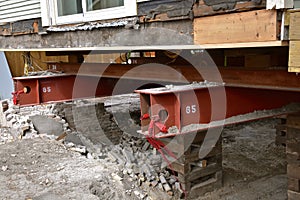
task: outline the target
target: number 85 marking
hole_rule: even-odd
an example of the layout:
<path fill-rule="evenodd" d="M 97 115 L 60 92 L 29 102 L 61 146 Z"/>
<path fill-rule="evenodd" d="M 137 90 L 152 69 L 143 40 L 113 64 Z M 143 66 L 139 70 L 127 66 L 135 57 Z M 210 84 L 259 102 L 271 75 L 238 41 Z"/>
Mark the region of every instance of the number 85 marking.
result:
<path fill-rule="evenodd" d="M 190 114 L 193 113 L 193 114 L 197 112 L 197 108 L 196 105 L 192 105 L 190 106 L 186 106 L 186 107 L 185 111 L 186 109 L 186 114 Z"/>

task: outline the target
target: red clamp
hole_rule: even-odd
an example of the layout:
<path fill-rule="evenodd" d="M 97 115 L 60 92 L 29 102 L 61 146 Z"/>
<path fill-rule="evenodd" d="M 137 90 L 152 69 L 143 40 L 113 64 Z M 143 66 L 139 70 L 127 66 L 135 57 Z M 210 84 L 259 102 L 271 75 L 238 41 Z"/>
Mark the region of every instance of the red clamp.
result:
<path fill-rule="evenodd" d="M 154 116 L 152 116 L 152 118 L 150 122 L 148 130 L 148 135 L 149 133 L 150 137 L 154 138 L 155 134 L 154 133 L 154 126 L 156 126 L 160 131 L 161 132 L 166 133 L 168 132 L 168 128 L 164 124 L 160 122 L 160 119 L 158 115 Z"/>
<path fill-rule="evenodd" d="M 151 118 L 149 117 L 151 116 L 147 113 L 145 114 L 139 118 L 141 119 L 139 120 L 143 120 Z"/>
<path fill-rule="evenodd" d="M 26 94 L 30 92 L 30 88 L 28 87 L 24 87 L 23 89 L 12 93 L 13 97 L 13 104 L 16 105 L 17 105 L 17 101 L 20 94 Z"/>

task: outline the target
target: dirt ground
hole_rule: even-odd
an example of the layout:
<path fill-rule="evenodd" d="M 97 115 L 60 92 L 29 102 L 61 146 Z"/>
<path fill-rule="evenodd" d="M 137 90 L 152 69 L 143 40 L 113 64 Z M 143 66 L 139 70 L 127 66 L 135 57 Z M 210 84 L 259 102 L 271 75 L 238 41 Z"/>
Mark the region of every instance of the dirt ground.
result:
<path fill-rule="evenodd" d="M 0 145 L 0 199 L 11 199 L 15 200 L 24 199 L 46 200 L 63 199 L 96 199 L 142 199 L 144 195 L 137 195 L 147 193 L 143 199 L 177 199 L 167 195 L 163 192 L 156 189 L 142 189 L 137 187 L 128 180 L 122 180 L 117 176 L 114 175 L 118 170 L 114 164 L 103 160 L 95 159 L 84 156 L 79 153 L 67 150 L 62 143 L 42 137 L 31 139 L 24 139 Z M 196 199 L 203 200 L 215 199 L 238 200 L 249 200 L 264 199 L 277 200 L 287 199 L 287 178 L 285 174 L 285 148 L 276 146 L 275 143 L 275 124 L 277 123 L 275 119 L 267 119 L 226 128 L 223 132 L 223 156 L 224 178 L 224 187 L 223 187 Z M 0 134 L 9 134 L 9 130 L 2 128 Z"/>

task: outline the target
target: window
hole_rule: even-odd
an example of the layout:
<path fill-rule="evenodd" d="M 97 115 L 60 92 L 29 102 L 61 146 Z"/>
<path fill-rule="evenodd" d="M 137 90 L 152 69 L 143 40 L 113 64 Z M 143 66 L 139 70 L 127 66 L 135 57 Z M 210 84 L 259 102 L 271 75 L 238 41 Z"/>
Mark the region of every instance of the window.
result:
<path fill-rule="evenodd" d="M 117 18 L 132 16 L 137 14 L 136 0 L 41 0 L 42 14 L 43 26 L 55 25 L 76 23 L 92 21 Z"/>
<path fill-rule="evenodd" d="M 98 0 L 87 0 L 87 11 L 101 10 L 102 9 L 111 8 L 115 7 L 124 6 L 124 0 L 111 0 L 107 1 L 109 0 L 104 1 Z"/>
<path fill-rule="evenodd" d="M 83 13 L 82 4 L 81 0 L 57 0 L 57 13 L 59 17 L 62 16 L 70 15 L 75 14 Z"/>

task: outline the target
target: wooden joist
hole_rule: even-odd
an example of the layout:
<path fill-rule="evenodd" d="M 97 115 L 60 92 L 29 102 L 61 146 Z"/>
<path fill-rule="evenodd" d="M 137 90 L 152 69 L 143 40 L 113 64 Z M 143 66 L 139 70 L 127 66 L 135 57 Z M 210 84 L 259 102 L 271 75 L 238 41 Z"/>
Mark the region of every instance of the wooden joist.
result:
<path fill-rule="evenodd" d="M 279 31 L 277 19 L 277 10 L 259 10 L 257 11 L 253 11 L 245 12 L 214 16 L 198 18 L 194 19 L 194 37 L 195 43 L 200 45 L 203 44 L 231 43 L 251 42 L 255 42 L 276 41 Z"/>

